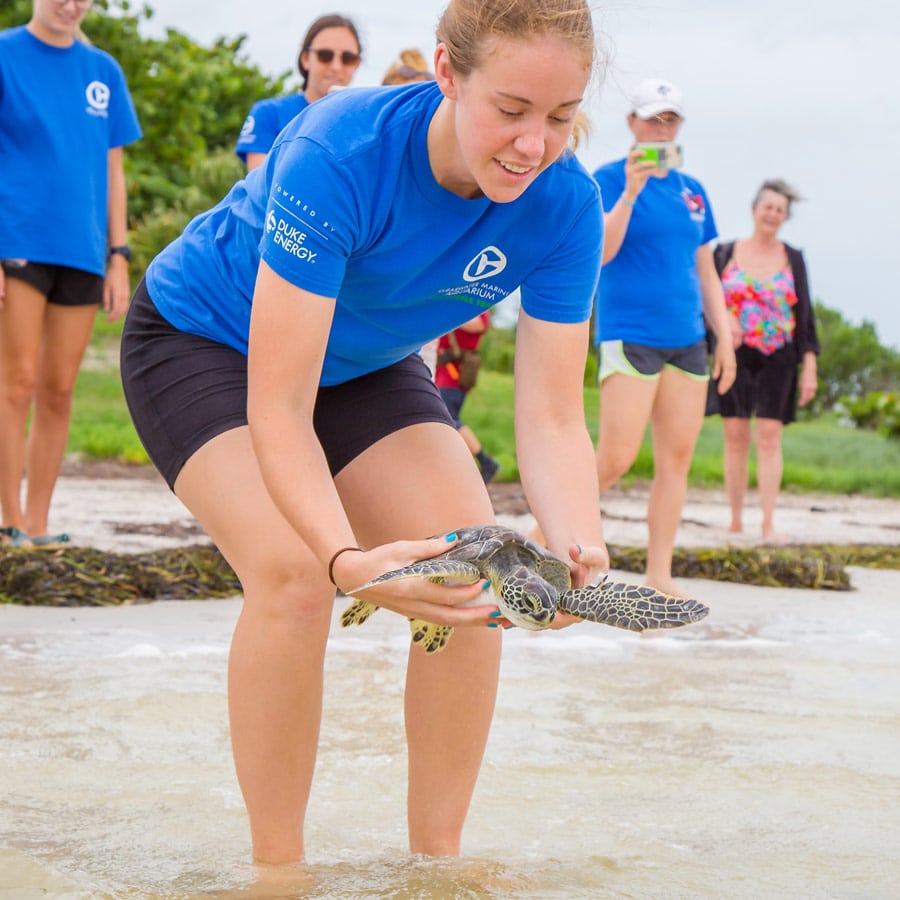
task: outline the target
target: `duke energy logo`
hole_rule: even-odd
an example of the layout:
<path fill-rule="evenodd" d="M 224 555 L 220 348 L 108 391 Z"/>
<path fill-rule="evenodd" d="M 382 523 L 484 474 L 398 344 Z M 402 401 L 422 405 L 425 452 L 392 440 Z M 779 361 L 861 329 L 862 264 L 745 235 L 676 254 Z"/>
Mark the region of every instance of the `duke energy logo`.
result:
<path fill-rule="evenodd" d="M 101 117 L 107 117 L 110 98 L 110 90 L 108 85 L 96 80 L 89 83 L 85 91 L 85 95 L 88 105 L 86 110 L 88 114 Z"/>
<path fill-rule="evenodd" d="M 284 219 L 277 216 L 271 209 L 266 215 L 266 233 L 272 235 L 273 244 L 296 258 L 314 264 L 317 253 L 304 246 L 307 237 L 307 233 Z"/>
<path fill-rule="evenodd" d="M 507 264 L 507 256 L 498 248 L 492 245 L 485 248 L 476 255 L 465 268 L 463 277 L 466 282 L 476 282 L 497 275 L 505 269 Z"/>

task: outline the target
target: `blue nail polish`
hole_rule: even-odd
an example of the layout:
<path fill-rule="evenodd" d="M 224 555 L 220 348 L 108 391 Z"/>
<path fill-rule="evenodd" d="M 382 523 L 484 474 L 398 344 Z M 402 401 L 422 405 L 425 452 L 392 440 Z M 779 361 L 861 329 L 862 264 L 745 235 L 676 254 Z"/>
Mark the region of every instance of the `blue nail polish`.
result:
<path fill-rule="evenodd" d="M 497 618 L 501 617 L 502 613 L 498 610 L 495 611 L 489 614 L 491 618 Z"/>
<path fill-rule="evenodd" d="M 485 580 L 482 585 L 482 590 L 486 590 L 490 587 L 491 583 L 490 580 Z"/>
<path fill-rule="evenodd" d="M 499 624 L 495 623 L 489 623 L 488 622 L 487 627 L 492 628 L 497 628 Z"/>
<path fill-rule="evenodd" d="M 457 540 L 457 536 L 456 532 L 449 533 L 451 534 L 446 535 L 445 539 L 447 542 L 451 542 Z"/>

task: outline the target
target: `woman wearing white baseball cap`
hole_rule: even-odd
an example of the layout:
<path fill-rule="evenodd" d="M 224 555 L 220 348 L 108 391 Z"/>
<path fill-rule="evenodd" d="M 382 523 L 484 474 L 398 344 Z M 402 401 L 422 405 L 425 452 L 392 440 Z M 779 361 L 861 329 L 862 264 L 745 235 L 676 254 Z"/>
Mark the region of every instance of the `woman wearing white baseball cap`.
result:
<path fill-rule="evenodd" d="M 672 82 L 647 78 L 634 88 L 627 123 L 634 140 L 626 157 L 602 166 L 593 174 L 601 188 L 606 230 L 602 273 L 598 293 L 595 339 L 600 351 L 601 410 L 597 454 L 600 489 L 606 490 L 630 469 L 638 453 L 649 421 L 653 432 L 654 474 L 648 509 L 649 536 L 646 583 L 669 593 L 681 594 L 670 573 L 673 549 L 687 490 L 688 469 L 703 421 L 708 381 L 704 315 L 719 338 L 713 369 L 723 393 L 734 380 L 735 362 L 722 290 L 713 262 L 711 244 L 718 237 L 710 204 L 700 182 L 680 171 L 681 151 L 675 141 L 684 118 L 683 94 Z"/>

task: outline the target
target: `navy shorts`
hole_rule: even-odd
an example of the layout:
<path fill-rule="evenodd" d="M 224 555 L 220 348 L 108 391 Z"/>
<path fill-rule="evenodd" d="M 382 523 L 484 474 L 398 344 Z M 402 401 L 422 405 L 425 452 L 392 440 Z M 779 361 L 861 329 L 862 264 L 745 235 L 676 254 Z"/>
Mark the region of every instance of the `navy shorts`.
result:
<path fill-rule="evenodd" d="M 461 410 L 465 400 L 467 392 L 457 387 L 440 387 L 439 391 L 445 403 L 456 428 L 459 429 L 463 424 L 460 419 Z"/>
<path fill-rule="evenodd" d="M 48 303 L 63 306 L 77 306 L 100 305 L 103 300 L 103 288 L 105 279 L 97 274 L 74 268 L 52 264 L 36 263 L 24 260 L 4 259 L 1 264 L 6 277 L 20 280 L 37 289 L 46 299 Z"/>
<path fill-rule="evenodd" d="M 600 345 L 600 366 L 598 376 L 599 383 L 612 374 L 623 374 L 649 381 L 656 380 L 663 369 L 667 367 L 677 369 L 692 378 L 704 381 L 708 379 L 708 349 L 706 340 L 702 339 L 694 344 L 682 347 L 659 347 L 614 340 L 603 341 Z"/>
<path fill-rule="evenodd" d="M 156 309 L 142 281 L 135 293 L 122 334 L 121 367 L 126 400 L 140 438 L 148 454 L 172 489 L 182 467 L 201 446 L 225 431 L 247 425 L 247 356 L 223 344 L 175 329 Z M 319 388 L 314 414 L 314 426 L 333 476 L 379 439 L 410 425 L 436 421 L 452 428 L 454 424 L 423 360 L 415 353 L 396 364 L 338 385 Z"/>
<path fill-rule="evenodd" d="M 735 382 L 728 392 L 718 397 L 718 409 L 722 417 L 750 419 L 754 414 L 758 417 L 779 420 L 785 425 L 795 420 L 797 407 L 798 359 L 795 344 L 789 344 L 767 356 L 756 349 L 743 345 L 736 350 L 737 372 Z"/>

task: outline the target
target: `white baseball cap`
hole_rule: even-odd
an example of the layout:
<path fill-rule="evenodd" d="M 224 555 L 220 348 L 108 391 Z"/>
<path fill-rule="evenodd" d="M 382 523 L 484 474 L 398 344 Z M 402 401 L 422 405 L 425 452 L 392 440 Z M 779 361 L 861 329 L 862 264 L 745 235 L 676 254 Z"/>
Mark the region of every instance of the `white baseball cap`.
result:
<path fill-rule="evenodd" d="M 633 91 L 631 98 L 634 113 L 641 119 L 649 119 L 664 112 L 673 112 L 683 118 L 684 110 L 681 90 L 672 83 L 658 79 L 643 79 Z"/>

